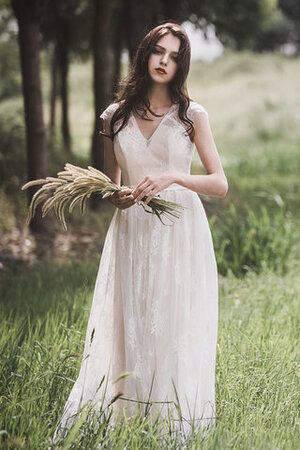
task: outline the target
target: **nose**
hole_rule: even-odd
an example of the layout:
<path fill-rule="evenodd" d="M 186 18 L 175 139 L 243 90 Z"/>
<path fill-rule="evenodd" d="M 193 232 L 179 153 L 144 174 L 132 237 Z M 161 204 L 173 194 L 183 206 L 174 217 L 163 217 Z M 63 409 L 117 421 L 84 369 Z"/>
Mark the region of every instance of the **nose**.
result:
<path fill-rule="evenodd" d="M 162 58 L 161 61 L 162 63 L 166 65 L 168 61 L 168 55 L 169 54 L 165 53 Z"/>

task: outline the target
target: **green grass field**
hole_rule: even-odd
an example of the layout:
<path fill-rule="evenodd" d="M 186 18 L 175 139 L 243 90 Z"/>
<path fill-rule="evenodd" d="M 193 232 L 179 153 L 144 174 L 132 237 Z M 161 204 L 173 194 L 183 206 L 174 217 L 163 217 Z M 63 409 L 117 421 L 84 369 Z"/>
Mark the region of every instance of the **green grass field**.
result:
<path fill-rule="evenodd" d="M 285 277 L 279 276 L 267 270 L 257 275 L 250 273 L 239 281 L 234 276 L 220 277 L 220 315 L 216 375 L 216 406 L 217 414 L 216 427 L 205 437 L 194 437 L 188 444 L 188 448 L 295 449 L 299 446 L 297 423 L 298 390 L 297 375 L 299 331 L 299 266 L 295 265 Z M 33 271 L 29 268 L 16 271 L 17 283 L 12 283 L 12 279 L 4 280 L 5 293 L 1 293 L 2 336 L 0 341 L 1 355 L 1 429 L 6 430 L 9 436 L 28 442 L 31 449 L 47 448 L 47 444 L 79 368 L 81 358 L 66 356 L 82 353 L 85 332 L 92 296 L 98 261 L 94 260 L 85 264 L 62 264 L 55 267 L 49 260 Z M 95 443 L 99 442 L 112 448 L 177 448 L 168 433 L 157 435 L 154 429 L 149 431 L 141 420 L 106 435 L 92 435 L 87 431 L 81 447 L 75 434 L 73 448 L 97 448 Z"/>
<path fill-rule="evenodd" d="M 225 199 L 203 199 L 213 228 L 216 246 L 229 238 L 229 244 L 224 262 L 231 270 L 238 253 L 247 251 L 257 264 L 235 277 L 230 269 L 226 276 L 220 275 L 220 306 L 216 377 L 216 426 L 206 435 L 193 435 L 185 443 L 169 433 L 167 423 L 162 431 L 141 418 L 106 432 L 107 421 L 101 429 L 85 425 L 72 433 L 59 448 L 82 449 L 108 448 L 121 449 L 167 448 L 214 449 L 268 449 L 293 450 L 299 448 L 299 348 L 300 287 L 299 279 L 300 223 L 299 180 L 300 158 L 299 146 L 300 82 L 300 60 L 274 55 L 237 54 L 229 52 L 211 64 L 193 63 L 188 83 L 190 96 L 208 109 L 211 125 L 229 183 L 229 193 Z M 101 248 L 112 211 L 106 209 L 96 218 L 97 213 L 90 211 L 84 219 L 77 215 L 70 219 L 70 231 L 75 227 L 95 233 L 93 249 L 87 253 L 67 254 L 64 258 L 47 255 L 34 265 L 7 261 L 0 273 L 0 309 L 1 323 L 0 350 L 0 448 L 47 449 L 69 392 L 78 373 Z M 76 63 L 71 68 L 71 111 L 74 154 L 83 159 L 88 157 L 92 118 L 91 65 Z M 240 226 L 249 211 L 259 215 L 261 206 L 265 206 L 270 222 L 262 220 L 248 224 L 247 239 L 233 242 L 233 237 L 245 229 Z M 21 206 L 18 218 L 13 218 L 15 211 L 8 198 L 1 194 L 0 205 L 7 205 L 8 219 L 17 224 L 24 221 L 26 208 Z M 2 112 L 20 105 L 20 98 L 2 104 Z M 202 171 L 199 159 L 195 152 L 193 174 Z M 270 258 L 276 258 L 284 263 L 285 268 L 272 266 Z M 230 211 L 230 205 L 235 205 L 239 214 L 237 219 Z M 43 76 L 46 100 L 48 79 L 46 71 Z M 291 249 L 283 253 L 281 248 L 289 248 L 286 241 L 291 239 Z M 15 203 L 22 204 L 22 196 Z M 278 219 L 280 210 L 284 218 Z M 221 255 L 219 246 L 215 251 Z"/>

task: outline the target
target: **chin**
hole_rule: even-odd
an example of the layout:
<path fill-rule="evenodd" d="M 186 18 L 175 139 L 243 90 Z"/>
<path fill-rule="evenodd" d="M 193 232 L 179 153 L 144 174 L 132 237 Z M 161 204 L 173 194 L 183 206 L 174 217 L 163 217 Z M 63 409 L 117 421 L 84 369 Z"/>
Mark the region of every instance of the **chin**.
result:
<path fill-rule="evenodd" d="M 160 77 L 160 76 L 155 73 L 153 74 L 151 74 L 152 81 L 153 81 L 159 84 L 165 84 L 169 83 L 170 80 L 165 78 Z"/>

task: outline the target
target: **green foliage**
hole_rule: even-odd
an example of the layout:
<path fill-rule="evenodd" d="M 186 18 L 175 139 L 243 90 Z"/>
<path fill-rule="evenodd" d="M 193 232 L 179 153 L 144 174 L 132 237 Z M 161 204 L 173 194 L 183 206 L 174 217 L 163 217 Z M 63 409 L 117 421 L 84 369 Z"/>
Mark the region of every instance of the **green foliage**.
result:
<path fill-rule="evenodd" d="M 253 37 L 253 43 L 252 47 L 254 51 L 273 51 L 277 49 L 282 45 L 290 41 L 292 37 L 292 27 L 291 23 L 284 15 L 279 9 L 272 12 L 265 22 L 263 27 L 257 35 Z"/>
<path fill-rule="evenodd" d="M 1 100 L 11 97 L 19 96 L 21 93 L 21 78 L 20 74 L 19 51 L 17 42 L 16 25 L 14 15 L 12 11 L 10 0 L 1 0 L 0 3 L 0 100 Z"/>
<path fill-rule="evenodd" d="M 265 206 L 261 206 L 260 213 L 250 210 L 245 213 L 231 204 L 225 216 L 220 219 L 217 226 L 213 224 L 215 218 L 212 219 L 212 228 L 215 245 L 216 256 L 219 272 L 225 276 L 230 270 L 237 276 L 241 276 L 251 269 L 257 272 L 261 271 L 265 266 L 276 271 L 283 272 L 286 270 L 288 258 L 290 254 L 292 246 L 292 232 L 291 221 L 282 208 L 271 217 L 268 212 Z"/>
<path fill-rule="evenodd" d="M 299 0 L 279 0 L 278 3 L 279 8 L 283 11 L 287 18 L 289 18 L 293 25 L 293 29 L 291 34 L 292 40 L 296 46 L 297 53 L 299 54 L 300 52 L 300 32 L 299 28 L 300 24 L 300 5 Z"/>
<path fill-rule="evenodd" d="M 14 207 L 9 200 L 5 194 L 1 189 L 0 191 L 0 211 L 5 213 L 4 214 L 0 214 L 0 233 L 3 232 L 8 232 L 15 226 L 16 222 Z"/>
<path fill-rule="evenodd" d="M 52 0 L 46 3 L 45 10 L 41 22 L 42 41 L 45 46 L 49 48 L 49 43 L 55 43 L 60 51 L 67 49 L 73 55 L 80 56 L 81 59 L 87 59 L 92 52 L 91 41 L 91 30 L 94 11 L 91 2 L 84 0 L 70 0 L 66 1 L 56 0 Z"/>
<path fill-rule="evenodd" d="M 253 48 L 253 41 L 258 34 L 264 29 L 265 23 L 277 6 L 273 0 L 244 0 L 243 2 L 236 0 L 216 0 L 210 4 L 207 1 L 207 14 L 204 18 L 215 25 L 216 33 L 222 43 L 238 50 Z"/>
<path fill-rule="evenodd" d="M 195 434 L 185 443 L 169 431 L 168 422 L 151 424 L 140 415 L 115 427 L 108 427 L 110 420 L 108 414 L 102 422 L 92 421 L 74 429 L 68 440 L 57 448 L 103 448 L 126 449 L 149 448 L 153 449 L 170 448 L 194 448 L 223 450 L 228 448 L 243 449 L 297 449 L 297 369 L 299 357 L 299 266 L 295 263 L 285 277 L 266 270 L 257 275 L 251 272 L 240 280 L 230 274 L 225 278 L 220 277 L 220 315 L 216 375 L 216 427 L 205 435 Z M 33 449 L 49 448 L 50 441 L 68 395 L 78 374 L 87 323 L 99 261 L 95 260 L 65 265 L 49 260 L 31 267 L 14 267 L 0 272 L 0 307 L 2 332 L 0 336 L 0 409 L 2 440 L 7 444 L 14 439 Z M 18 283 L 11 283 L 12 278 L 17 276 Z"/>
<path fill-rule="evenodd" d="M 20 187 L 20 184 L 25 180 L 26 174 L 26 162 L 25 139 L 24 118 L 22 109 L 12 103 L 7 107 L 2 108 L 0 114 L 0 177 L 1 183 L 5 183 L 9 191 L 13 192 Z"/>
<path fill-rule="evenodd" d="M 21 84 L 19 62 L 19 55 L 18 48 L 16 44 L 15 39 L 11 39 L 4 41 L 0 39 L 0 100 L 12 97 L 19 96 L 21 93 Z"/>

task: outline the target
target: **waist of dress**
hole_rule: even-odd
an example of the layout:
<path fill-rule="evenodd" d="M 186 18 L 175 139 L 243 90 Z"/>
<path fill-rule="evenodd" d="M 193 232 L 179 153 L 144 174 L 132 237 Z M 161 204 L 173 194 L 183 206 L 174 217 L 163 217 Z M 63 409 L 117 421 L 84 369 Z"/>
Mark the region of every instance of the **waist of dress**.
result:
<path fill-rule="evenodd" d="M 182 190 L 189 191 L 191 190 L 187 188 L 178 184 L 174 183 L 169 186 L 161 191 L 161 192 L 170 191 L 175 191 Z M 129 188 L 133 189 L 137 186 L 135 185 L 130 185 Z"/>

